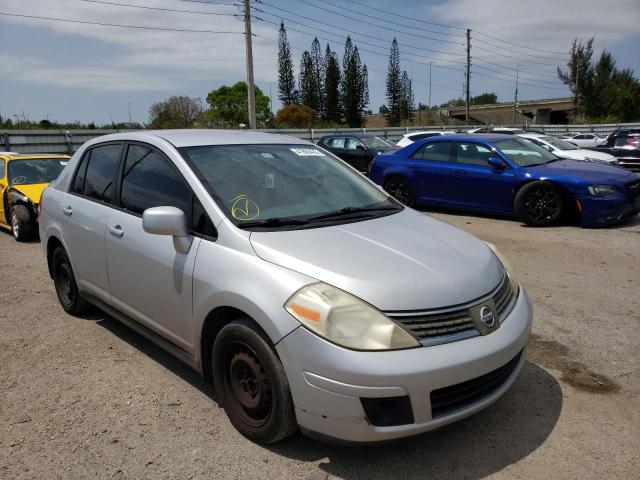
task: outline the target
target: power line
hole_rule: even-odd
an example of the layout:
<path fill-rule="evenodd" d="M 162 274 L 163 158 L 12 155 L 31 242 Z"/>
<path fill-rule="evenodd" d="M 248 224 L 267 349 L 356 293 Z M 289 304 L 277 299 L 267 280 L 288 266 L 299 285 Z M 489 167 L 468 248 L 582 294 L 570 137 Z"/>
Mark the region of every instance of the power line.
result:
<path fill-rule="evenodd" d="M 386 41 L 385 39 L 356 31 L 352 30 L 346 30 L 329 23 L 323 22 L 314 18 L 306 16 L 275 6 L 263 1 L 260 2 L 260 3 L 280 11 L 315 22 L 319 24 L 335 28 L 339 28 L 343 31 L 346 31 L 354 35 L 357 35 L 381 41 Z M 412 45 L 398 42 L 398 45 L 446 55 L 465 57 L 461 54 L 451 53 L 424 47 L 419 47 Z M 300 24 L 300 23 L 261 9 L 253 7 L 257 12 L 265 13 L 273 17 L 280 18 L 291 22 Z M 307 27 L 310 28 L 316 28 L 318 31 L 317 27 Z"/>
<path fill-rule="evenodd" d="M 474 66 L 491 72 L 499 74 L 505 75 L 509 74 L 506 72 L 502 72 L 476 63 Z M 560 81 L 559 79 L 555 82 L 543 80 L 531 79 L 529 77 L 528 81 L 541 83 L 550 84 L 556 84 Z M 522 73 L 519 69 L 515 69 L 520 73 Z"/>
<path fill-rule="evenodd" d="M 515 70 L 515 68 L 510 66 L 493 62 L 486 59 L 484 57 L 474 56 L 475 62 L 480 61 L 484 63 L 509 70 Z M 520 74 L 524 74 L 529 75 L 534 77 L 547 78 L 557 80 L 559 78 L 555 75 L 549 75 L 541 73 L 532 73 L 524 71 L 520 69 Z"/>
<path fill-rule="evenodd" d="M 192 29 L 165 28 L 163 27 L 154 27 L 135 25 L 117 24 L 102 22 L 98 22 L 61 18 L 30 15 L 0 12 L 1 16 L 24 18 L 33 19 L 55 21 L 69 23 L 86 24 L 91 25 L 124 28 L 161 31 L 165 31 L 189 33 L 229 34 L 243 34 L 243 32 L 231 31 L 196 30 Z"/>
<path fill-rule="evenodd" d="M 432 86 L 435 86 L 440 88 L 454 91 L 458 92 L 459 89 L 448 86 L 435 83 L 431 83 Z M 388 73 L 375 69 L 368 68 L 368 71 L 373 72 L 380 74 L 385 75 Z M 421 80 L 415 79 L 415 78 L 411 80 L 414 83 L 418 83 L 427 85 L 429 82 Z"/>
<path fill-rule="evenodd" d="M 475 40 L 483 44 L 488 45 L 492 47 L 501 49 L 508 52 L 515 53 L 519 55 L 529 56 L 535 58 L 545 59 L 549 59 L 550 54 L 542 55 L 531 53 L 523 52 L 510 48 L 487 41 L 476 37 Z"/>
<path fill-rule="evenodd" d="M 127 4 L 100 0 L 77 0 L 82 2 L 98 4 L 108 6 L 115 6 L 133 8 L 157 11 L 172 12 L 186 13 L 193 14 L 212 15 L 217 16 L 234 16 L 235 14 L 230 13 L 208 12 L 166 8 Z"/>
<path fill-rule="evenodd" d="M 178 0 L 180 1 L 192 3 L 196 3 L 212 5 L 217 6 L 238 6 L 238 4 L 236 3 L 220 2 L 215 2 L 203 0 Z"/>
<path fill-rule="evenodd" d="M 546 53 L 557 55 L 565 56 L 568 54 L 565 52 L 560 52 L 543 49 L 538 48 L 529 46 L 522 45 L 517 43 L 499 38 L 482 32 L 477 30 L 474 30 L 476 34 L 479 34 L 486 37 L 508 44 L 522 48 L 528 49 L 541 52 Z"/>
<path fill-rule="evenodd" d="M 343 14 L 345 13 L 335 11 L 315 5 L 305 0 L 296 0 L 301 3 L 335 15 L 339 15 L 343 18 L 350 19 L 362 23 L 374 26 L 378 28 L 382 28 L 393 32 L 397 34 L 401 34 L 413 36 L 437 42 L 446 43 L 456 45 L 463 45 L 463 43 L 446 40 L 436 38 L 422 35 L 414 33 L 410 33 L 401 31 L 388 27 L 354 17 Z M 261 0 L 260 3 L 266 3 Z"/>
<path fill-rule="evenodd" d="M 497 80 L 504 82 L 513 84 L 515 80 L 511 79 L 506 79 L 486 74 L 472 70 L 473 74 L 492 79 Z M 538 85 L 526 83 L 519 81 L 519 85 L 526 85 L 532 87 L 544 89 L 557 90 L 564 90 L 569 87 L 555 87 Z"/>
<path fill-rule="evenodd" d="M 522 58 L 516 57 L 499 52 L 474 44 L 474 48 L 507 58 L 513 59 L 520 62 L 526 62 L 534 64 L 542 65 L 547 66 L 557 67 L 557 64 L 553 64 L 532 60 L 526 59 L 528 60 L 523 60 Z"/>

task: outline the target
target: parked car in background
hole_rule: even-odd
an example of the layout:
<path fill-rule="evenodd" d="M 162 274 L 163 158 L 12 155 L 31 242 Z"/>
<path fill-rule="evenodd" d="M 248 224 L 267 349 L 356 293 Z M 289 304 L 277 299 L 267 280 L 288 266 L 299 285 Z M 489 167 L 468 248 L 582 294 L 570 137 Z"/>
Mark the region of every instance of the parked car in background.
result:
<path fill-rule="evenodd" d="M 592 133 L 585 133 L 574 135 L 566 140 L 569 142 L 574 144 L 579 147 L 595 147 L 603 143 L 605 139 L 599 136 Z"/>
<path fill-rule="evenodd" d="M 11 230 L 16 240 L 21 242 L 33 239 L 37 233 L 38 208 L 42 192 L 51 181 L 55 180 L 71 157 L 64 155 L 20 154 L 13 152 L 0 152 L 0 227 Z"/>
<path fill-rule="evenodd" d="M 435 130 L 431 131 L 425 131 L 413 132 L 405 134 L 402 137 L 395 145 L 399 147 L 403 147 L 415 142 L 421 140 L 435 136 L 444 135 L 450 135 L 455 134 L 455 132 L 442 130 Z"/>
<path fill-rule="evenodd" d="M 605 143 L 592 149 L 594 151 L 607 153 L 615 156 L 621 166 L 635 172 L 640 173 L 640 129 L 619 129 L 613 132 L 608 137 Z"/>
<path fill-rule="evenodd" d="M 60 303 L 68 313 L 77 314 L 93 303 L 213 380 L 217 396 L 232 423 L 245 437 L 269 444 L 292 434 L 299 426 L 306 435 L 357 442 L 375 442 L 418 434 L 469 416 L 492 404 L 508 390 L 523 366 L 532 320 L 532 305 L 507 262 L 494 247 L 454 227 L 403 206 L 357 172 L 312 143 L 288 136 L 242 131 L 136 131 L 98 137 L 79 149 L 59 179 L 44 192 L 40 226 L 42 244 Z"/>
<path fill-rule="evenodd" d="M 578 215 L 582 226 L 601 226 L 613 224 L 637 214 L 640 209 L 640 180 L 636 175 L 616 166 L 562 159 L 545 149 L 524 138 L 492 134 L 476 135 L 436 137 L 418 142 L 393 153 L 377 156 L 369 176 L 398 200 L 407 205 L 427 205 L 513 216 L 532 226 L 547 226 L 570 214 Z"/>
<path fill-rule="evenodd" d="M 317 144 L 342 159 L 361 172 L 368 172 L 371 163 L 376 155 L 390 150 L 396 148 L 393 144 L 379 137 L 373 135 L 359 134 L 338 134 L 324 136 L 319 139 Z"/>
<path fill-rule="evenodd" d="M 614 164 L 619 163 L 614 156 L 604 152 L 600 152 L 586 149 L 582 149 L 571 143 L 557 138 L 553 136 L 529 133 L 524 134 L 519 134 L 518 136 L 526 139 L 562 158 L 584 161 L 596 162 Z"/>
<path fill-rule="evenodd" d="M 526 133 L 526 130 L 520 128 L 504 127 L 481 127 L 479 128 L 471 129 L 466 132 L 470 134 L 483 133 L 506 134 L 515 134 Z"/>

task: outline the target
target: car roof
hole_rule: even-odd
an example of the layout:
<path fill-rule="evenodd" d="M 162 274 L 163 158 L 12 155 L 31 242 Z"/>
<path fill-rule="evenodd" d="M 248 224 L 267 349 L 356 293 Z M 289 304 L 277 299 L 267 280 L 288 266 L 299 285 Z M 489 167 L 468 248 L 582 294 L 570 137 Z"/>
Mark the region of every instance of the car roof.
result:
<path fill-rule="evenodd" d="M 539 138 L 548 137 L 549 135 L 537 133 L 520 133 L 522 134 L 517 134 L 517 136 L 525 138 Z"/>
<path fill-rule="evenodd" d="M 443 130 L 428 130 L 426 131 L 415 131 L 404 134 L 405 137 L 414 135 L 423 134 L 444 134 L 451 135 L 457 133 L 455 132 Z"/>
<path fill-rule="evenodd" d="M 446 135 L 430 137 L 418 142 L 427 142 L 450 141 L 483 141 L 489 143 L 496 141 L 507 140 L 512 137 L 501 134 L 479 133 L 481 134 L 462 134 Z"/>
<path fill-rule="evenodd" d="M 142 141 L 154 139 L 164 139 L 177 148 L 191 146 L 226 145 L 271 144 L 313 144 L 299 138 L 279 134 L 247 130 L 203 129 L 177 129 L 173 130 L 147 130 L 113 134 L 97 137 L 95 143 L 120 140 Z"/>
<path fill-rule="evenodd" d="M 39 159 L 56 158 L 60 158 L 69 159 L 71 156 L 64 154 L 46 154 L 32 153 L 22 154 L 14 152 L 0 152 L 0 157 L 10 161 L 15 160 Z"/>
<path fill-rule="evenodd" d="M 352 132 L 354 133 L 349 133 L 333 134 L 325 135 L 320 138 L 326 138 L 330 137 L 333 138 L 350 137 L 367 138 L 371 138 L 376 137 L 376 135 L 370 134 L 365 134 L 357 132 Z"/>

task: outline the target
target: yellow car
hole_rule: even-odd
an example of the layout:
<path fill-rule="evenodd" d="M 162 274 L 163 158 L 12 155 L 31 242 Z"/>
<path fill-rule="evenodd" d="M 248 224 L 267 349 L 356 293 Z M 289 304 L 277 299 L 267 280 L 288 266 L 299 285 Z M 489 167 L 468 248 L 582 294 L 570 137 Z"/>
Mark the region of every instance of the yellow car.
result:
<path fill-rule="evenodd" d="M 19 154 L 11 152 L 0 152 L 0 227 L 11 230 L 17 241 L 27 241 L 36 237 L 37 231 L 38 206 L 42 192 L 50 182 L 56 179 L 68 162 L 70 157 L 66 155 L 44 154 Z"/>

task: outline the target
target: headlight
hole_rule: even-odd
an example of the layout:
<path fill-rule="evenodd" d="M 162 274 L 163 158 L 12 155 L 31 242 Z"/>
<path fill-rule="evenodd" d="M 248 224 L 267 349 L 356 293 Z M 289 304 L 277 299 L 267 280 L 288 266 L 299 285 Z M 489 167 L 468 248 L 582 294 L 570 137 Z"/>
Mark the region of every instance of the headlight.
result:
<path fill-rule="evenodd" d="M 497 257 L 502 264 L 510 281 L 513 292 L 516 295 L 519 289 L 519 285 L 517 280 L 512 266 L 505 256 L 500 252 L 494 244 L 488 242 L 484 242 L 493 252 Z"/>
<path fill-rule="evenodd" d="M 609 195 L 617 193 L 617 191 L 615 187 L 611 185 L 593 185 L 588 187 L 589 193 L 594 196 L 602 196 Z"/>
<path fill-rule="evenodd" d="M 419 342 L 409 333 L 379 311 L 363 301 L 335 287 L 322 283 L 317 283 L 302 288 L 291 297 L 284 306 L 286 310 L 307 328 L 322 337 L 334 343 L 348 348 L 360 350 L 385 350 L 410 348 L 420 346 Z"/>

